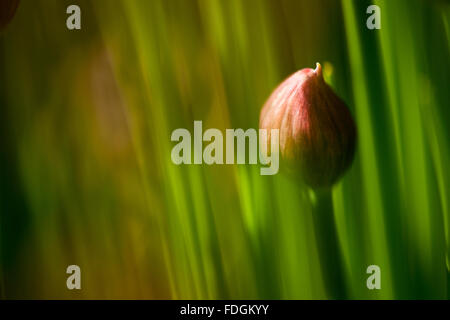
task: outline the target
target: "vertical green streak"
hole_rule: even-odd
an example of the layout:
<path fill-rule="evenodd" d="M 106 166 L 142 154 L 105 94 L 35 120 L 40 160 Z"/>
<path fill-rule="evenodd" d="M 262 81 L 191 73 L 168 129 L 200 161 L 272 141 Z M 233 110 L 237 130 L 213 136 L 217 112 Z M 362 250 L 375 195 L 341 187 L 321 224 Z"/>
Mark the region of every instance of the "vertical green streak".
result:
<path fill-rule="evenodd" d="M 168 209 L 174 216 L 169 221 L 168 232 L 177 236 L 170 238 L 167 257 L 169 266 L 175 263 L 178 267 L 171 271 L 171 282 L 174 286 L 173 290 L 174 298 L 192 297 L 199 298 L 198 286 L 200 282 L 196 273 L 195 267 L 197 259 L 191 237 L 194 233 L 191 228 L 189 218 L 184 213 L 188 206 L 185 196 L 185 191 L 179 183 L 183 180 L 179 173 L 179 169 L 173 169 L 163 166 L 171 152 L 166 143 L 167 139 L 167 131 L 166 117 L 163 112 L 166 99 L 162 85 L 163 81 L 161 77 L 163 71 L 158 63 L 157 53 L 165 44 L 162 39 L 168 39 L 168 35 L 163 32 L 161 38 L 151 33 L 154 29 L 152 24 L 148 24 L 148 16 L 149 12 L 164 31 L 164 15 L 161 10 L 160 2 L 153 3 L 140 12 L 139 7 L 127 1 L 126 9 L 132 23 L 136 44 L 138 48 L 137 52 L 140 54 L 139 61 L 143 71 L 142 75 L 144 80 L 148 102 L 151 107 L 147 109 L 152 112 L 148 119 L 151 130 L 150 135 L 155 138 L 159 167 L 165 177 L 163 186 L 167 193 L 169 199 Z M 164 244 L 168 238 L 164 232 L 161 240 Z M 160 220 L 160 230 L 166 230 L 164 226 Z M 148 179 L 151 175 L 145 175 L 143 179 Z"/>
<path fill-rule="evenodd" d="M 447 44 L 449 53 L 450 51 L 450 29 L 449 25 L 450 15 L 450 10 L 446 11 L 442 11 L 441 15 L 442 19 L 445 28 L 445 32 L 447 39 Z"/>
<path fill-rule="evenodd" d="M 396 12 L 396 22 L 392 32 L 395 36 L 395 52 L 392 52 L 400 79 L 397 89 L 399 93 L 399 109 L 401 134 L 406 137 L 398 148 L 403 148 L 404 154 L 405 185 L 409 186 L 404 196 L 405 205 L 404 218 L 408 223 L 408 231 L 410 266 L 414 276 L 420 275 L 415 284 L 415 297 L 442 297 L 445 291 L 445 254 L 442 247 L 444 236 L 444 231 L 442 227 L 440 209 L 431 199 L 434 187 L 434 179 L 430 176 L 432 165 L 429 150 L 429 146 L 426 140 L 427 127 L 435 125 L 427 123 L 431 118 L 427 115 L 433 111 L 434 106 L 426 96 L 431 94 L 426 88 L 430 77 L 427 64 L 423 57 L 423 50 L 426 46 L 427 40 L 425 39 L 423 13 L 424 8 L 420 1 L 414 1 L 408 6 L 404 3 L 392 3 L 391 11 Z"/>
<path fill-rule="evenodd" d="M 396 70 L 396 65 L 394 61 L 394 53 L 392 49 L 390 37 L 392 33 L 392 28 L 396 28 L 391 23 L 392 19 L 386 18 L 390 10 L 385 1 L 375 1 L 376 5 L 380 6 L 383 13 L 382 24 L 383 25 L 382 29 L 377 31 L 379 39 L 382 62 L 384 69 L 383 75 L 385 76 L 386 86 L 385 86 L 388 94 L 389 110 L 391 113 L 392 121 L 390 122 L 394 125 L 395 145 L 397 146 L 396 150 L 397 168 L 400 177 L 401 185 L 404 189 L 404 165 L 402 161 L 403 157 L 403 152 L 402 148 L 403 142 L 401 137 L 400 118 L 398 107 L 398 101 L 399 101 L 397 84 L 396 81 L 396 75 L 399 74 L 393 70 Z"/>
<path fill-rule="evenodd" d="M 389 249 L 386 242 L 384 226 L 383 211 L 383 204 L 380 191 L 379 174 L 377 163 L 377 153 L 373 130 L 373 123 L 371 119 L 369 110 L 371 107 L 368 95 L 368 90 L 364 65 L 366 64 L 362 55 L 361 41 L 358 30 L 362 27 L 357 23 L 362 19 L 356 19 L 353 2 L 344 0 L 342 2 L 348 44 L 355 105 L 356 120 L 358 127 L 358 147 L 361 158 L 363 186 L 364 194 L 362 194 L 366 203 L 365 210 L 362 214 L 366 213 L 368 217 L 368 243 L 366 249 L 370 251 L 370 260 L 366 263 L 379 265 L 383 271 L 384 287 L 381 296 L 384 298 L 393 298 L 393 289 L 391 285 L 391 269 L 389 259 L 387 253 Z M 361 266 L 361 272 L 364 273 L 367 266 Z"/>

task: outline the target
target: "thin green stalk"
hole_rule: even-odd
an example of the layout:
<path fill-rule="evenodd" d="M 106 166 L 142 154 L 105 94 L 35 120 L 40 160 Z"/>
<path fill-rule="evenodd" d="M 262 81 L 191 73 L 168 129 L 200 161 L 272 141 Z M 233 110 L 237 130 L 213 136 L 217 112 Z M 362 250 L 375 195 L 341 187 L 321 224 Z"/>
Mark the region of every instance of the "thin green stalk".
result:
<path fill-rule="evenodd" d="M 325 190 L 319 190 L 315 191 L 316 201 L 313 208 L 313 221 L 315 237 L 317 243 L 321 270 L 326 289 L 329 294 L 329 298 L 334 299 L 344 299 L 348 298 L 347 293 L 344 268 L 341 251 L 339 244 L 335 220 L 331 192 L 330 188 Z"/>

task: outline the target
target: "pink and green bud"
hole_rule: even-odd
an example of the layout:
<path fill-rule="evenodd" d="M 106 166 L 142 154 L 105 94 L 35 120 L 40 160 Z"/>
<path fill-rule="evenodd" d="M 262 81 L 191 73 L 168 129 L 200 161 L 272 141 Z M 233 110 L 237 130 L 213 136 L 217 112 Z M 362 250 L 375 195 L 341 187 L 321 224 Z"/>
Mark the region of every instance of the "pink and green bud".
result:
<path fill-rule="evenodd" d="M 287 168 L 290 173 L 298 174 L 306 184 L 314 188 L 332 186 L 350 166 L 354 157 L 356 141 L 356 127 L 350 111 L 345 104 L 323 79 L 321 64 L 317 63 L 316 69 L 306 68 L 298 71 L 281 83 L 273 92 L 263 107 L 260 116 L 260 129 L 279 129 L 280 141 L 279 145 L 283 167 Z M 268 146 L 269 136 L 267 141 L 261 141 L 263 148 Z"/>

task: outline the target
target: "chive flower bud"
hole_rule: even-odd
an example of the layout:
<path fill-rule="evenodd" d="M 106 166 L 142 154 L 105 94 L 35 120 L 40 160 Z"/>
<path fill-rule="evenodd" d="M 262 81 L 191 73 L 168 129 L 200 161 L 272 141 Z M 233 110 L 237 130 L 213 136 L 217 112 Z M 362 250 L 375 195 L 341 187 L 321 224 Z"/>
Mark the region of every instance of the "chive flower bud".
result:
<path fill-rule="evenodd" d="M 280 143 L 281 164 L 291 173 L 298 174 L 306 184 L 313 188 L 331 187 L 337 181 L 350 166 L 354 157 L 356 141 L 356 127 L 350 111 L 345 104 L 335 93 L 323 78 L 321 65 L 317 62 L 316 69 L 307 68 L 297 71 L 281 83 L 273 92 L 263 107 L 260 116 L 260 129 L 279 129 Z M 266 147 L 270 137 L 260 142 Z"/>

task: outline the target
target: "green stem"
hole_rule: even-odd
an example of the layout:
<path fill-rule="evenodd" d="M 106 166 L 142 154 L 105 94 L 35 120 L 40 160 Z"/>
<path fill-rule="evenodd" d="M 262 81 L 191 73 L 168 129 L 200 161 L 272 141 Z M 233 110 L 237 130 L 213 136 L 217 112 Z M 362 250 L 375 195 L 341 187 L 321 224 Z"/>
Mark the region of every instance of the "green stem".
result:
<path fill-rule="evenodd" d="M 313 209 L 313 219 L 314 229 L 319 255 L 320 264 L 324 282 L 327 291 L 330 299 L 347 299 L 347 293 L 344 268 L 341 251 L 339 244 L 334 216 L 333 204 L 330 189 L 325 190 L 315 191 L 316 199 L 317 200 Z"/>

